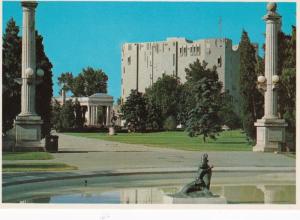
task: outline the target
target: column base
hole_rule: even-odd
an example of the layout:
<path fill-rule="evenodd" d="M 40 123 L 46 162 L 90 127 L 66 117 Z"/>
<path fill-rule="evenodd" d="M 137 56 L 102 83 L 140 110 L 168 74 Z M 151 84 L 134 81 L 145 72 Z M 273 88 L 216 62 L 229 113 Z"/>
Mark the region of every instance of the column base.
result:
<path fill-rule="evenodd" d="M 253 149 L 254 152 L 270 152 L 281 151 L 281 146 L 285 141 L 285 128 L 287 124 L 284 119 L 272 118 L 268 119 L 264 118 L 258 120 L 254 124 L 257 128 L 257 142 Z"/>
<path fill-rule="evenodd" d="M 19 115 L 21 116 L 17 116 L 15 121 L 14 122 L 15 126 L 16 140 L 15 146 L 13 150 L 16 151 L 45 151 L 45 147 L 42 145 L 41 140 L 41 126 L 43 123 L 40 116 L 35 115 L 29 116 L 23 116 Z"/>
<path fill-rule="evenodd" d="M 112 135 L 110 136 L 115 135 L 115 128 L 111 126 L 109 128 L 109 135 Z"/>

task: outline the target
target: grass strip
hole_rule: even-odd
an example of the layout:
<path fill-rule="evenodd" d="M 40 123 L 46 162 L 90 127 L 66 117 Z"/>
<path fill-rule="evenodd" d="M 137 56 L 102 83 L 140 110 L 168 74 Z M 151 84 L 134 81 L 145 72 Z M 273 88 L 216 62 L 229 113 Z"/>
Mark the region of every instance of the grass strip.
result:
<path fill-rule="evenodd" d="M 69 165 L 62 163 L 16 163 L 14 164 L 3 164 L 2 169 L 3 172 L 27 172 L 46 171 L 59 171 L 72 170 L 76 170 L 77 168 L 77 167 Z"/>
<path fill-rule="evenodd" d="M 3 160 L 48 160 L 53 159 L 53 157 L 50 153 L 46 152 L 3 152 L 2 157 Z"/>

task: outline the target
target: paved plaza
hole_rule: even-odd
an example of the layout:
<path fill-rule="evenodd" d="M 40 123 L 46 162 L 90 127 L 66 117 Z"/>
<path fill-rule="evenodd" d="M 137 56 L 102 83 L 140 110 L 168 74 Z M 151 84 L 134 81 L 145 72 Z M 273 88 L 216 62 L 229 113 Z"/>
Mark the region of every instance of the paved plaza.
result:
<path fill-rule="evenodd" d="M 195 172 L 200 162 L 201 156 L 204 152 L 176 150 L 164 148 L 150 147 L 139 145 L 127 144 L 82 137 L 76 137 L 64 134 L 58 134 L 59 138 L 59 152 L 53 154 L 54 158 L 51 162 L 64 163 L 78 167 L 78 170 L 64 172 L 22 173 L 3 173 L 3 183 L 16 182 L 25 180 L 28 181 L 34 179 L 49 178 L 90 175 L 97 175 L 117 173 L 129 173 L 136 172 L 140 173 L 155 172 L 161 173 L 176 172 Z M 247 171 L 258 172 L 291 172 L 295 171 L 295 159 L 282 154 L 251 152 L 208 152 L 210 163 L 215 166 L 214 170 L 217 172 L 243 172 Z M 34 160 L 30 162 L 42 163 L 46 163 L 50 160 Z M 5 163 L 23 163 L 27 161 L 2 161 Z"/>

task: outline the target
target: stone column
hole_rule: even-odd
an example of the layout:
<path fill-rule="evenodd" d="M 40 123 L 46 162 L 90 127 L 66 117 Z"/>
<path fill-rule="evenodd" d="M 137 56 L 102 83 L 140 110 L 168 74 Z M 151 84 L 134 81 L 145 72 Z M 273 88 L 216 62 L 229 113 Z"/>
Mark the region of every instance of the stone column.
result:
<path fill-rule="evenodd" d="M 90 117 L 91 113 L 91 106 L 89 105 L 87 105 L 87 124 L 88 126 L 91 125 L 91 115 Z"/>
<path fill-rule="evenodd" d="M 96 104 L 95 109 L 95 125 L 98 125 L 98 107 Z"/>
<path fill-rule="evenodd" d="M 264 100 L 265 100 L 265 105 L 264 118 L 278 118 L 277 107 L 277 90 L 272 88 L 274 87 L 273 82 L 273 77 L 277 75 L 277 70 L 278 48 L 278 26 L 281 16 L 276 13 L 276 4 L 269 3 L 267 9 L 268 7 L 268 13 L 263 17 L 266 22 L 266 37 L 265 60 L 265 68 L 266 88 Z"/>
<path fill-rule="evenodd" d="M 260 76 L 259 81 L 265 93 L 264 96 L 264 115 L 262 119 L 258 120 L 255 124 L 257 128 L 257 141 L 256 145 L 253 149 L 253 151 L 279 151 L 279 148 L 282 143 L 285 142 L 285 126 L 287 126 L 284 120 L 278 118 L 277 105 L 277 89 L 279 78 L 277 71 L 278 47 L 278 32 L 280 25 L 281 20 L 281 16 L 276 12 L 277 7 L 276 3 L 268 3 L 267 8 L 267 14 L 263 18 L 266 23 L 266 34 L 265 67 L 265 76 Z"/>
<path fill-rule="evenodd" d="M 43 151 L 44 149 L 40 142 L 41 138 L 41 127 L 42 123 L 41 117 L 36 114 L 35 106 L 36 84 L 39 82 L 36 78 L 37 71 L 36 70 L 36 56 L 35 33 L 35 9 L 37 6 L 37 2 L 29 1 L 24 1 L 20 4 L 22 4 L 23 11 L 22 44 L 22 77 L 20 81 L 17 81 L 22 85 L 21 90 L 21 113 L 17 116 L 15 122 L 16 136 L 16 140 L 15 151 Z"/>
<path fill-rule="evenodd" d="M 37 2 L 22 2 L 23 14 L 22 48 L 22 78 L 21 101 L 21 111 L 20 115 L 36 115 L 35 110 L 35 84 L 30 82 L 29 80 L 34 80 L 36 77 L 36 56 L 35 33 L 35 9 L 37 6 Z"/>
<path fill-rule="evenodd" d="M 91 106 L 91 125 L 94 125 L 94 106 Z"/>
<path fill-rule="evenodd" d="M 111 110 L 111 106 L 107 106 L 106 111 L 106 126 L 109 127 L 111 123 L 110 121 L 111 119 L 110 120 L 111 116 L 110 112 Z"/>

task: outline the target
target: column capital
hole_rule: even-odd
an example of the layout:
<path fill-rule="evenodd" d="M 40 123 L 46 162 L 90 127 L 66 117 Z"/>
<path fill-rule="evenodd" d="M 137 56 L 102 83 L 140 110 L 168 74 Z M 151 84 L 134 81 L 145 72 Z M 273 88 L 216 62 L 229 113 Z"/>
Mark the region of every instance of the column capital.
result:
<path fill-rule="evenodd" d="M 281 19 L 281 16 L 276 12 L 277 6 L 277 4 L 273 2 L 271 2 L 267 4 L 267 14 L 262 18 L 266 21 L 273 20 L 273 21 L 277 21 Z"/>
<path fill-rule="evenodd" d="M 37 7 L 38 3 L 35 1 L 22 1 L 21 3 L 22 7 L 27 8 L 35 9 Z"/>

